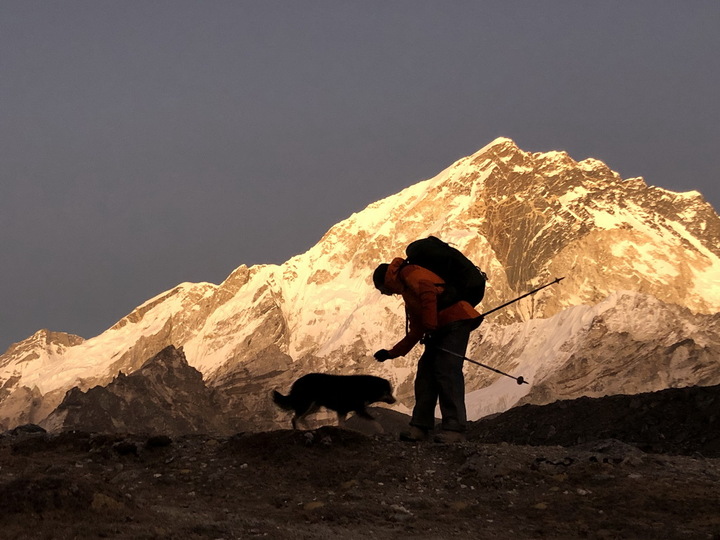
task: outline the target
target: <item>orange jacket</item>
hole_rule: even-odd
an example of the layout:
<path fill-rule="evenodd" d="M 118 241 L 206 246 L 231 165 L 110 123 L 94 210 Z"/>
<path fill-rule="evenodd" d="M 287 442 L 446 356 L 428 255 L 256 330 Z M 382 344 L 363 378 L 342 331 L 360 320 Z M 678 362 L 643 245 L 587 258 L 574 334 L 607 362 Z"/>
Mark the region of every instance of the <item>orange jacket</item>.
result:
<path fill-rule="evenodd" d="M 405 265 L 404 258 L 395 258 L 390 264 L 385 277 L 385 286 L 391 293 L 402 295 L 409 324 L 409 328 L 405 337 L 401 340 L 389 351 L 391 359 L 406 355 L 420 340 L 426 332 L 435 330 L 456 321 L 476 318 L 481 315 L 466 301 L 460 301 L 438 312 L 437 305 L 437 298 L 443 291 L 444 281 L 436 274 L 420 266 L 409 264 Z"/>

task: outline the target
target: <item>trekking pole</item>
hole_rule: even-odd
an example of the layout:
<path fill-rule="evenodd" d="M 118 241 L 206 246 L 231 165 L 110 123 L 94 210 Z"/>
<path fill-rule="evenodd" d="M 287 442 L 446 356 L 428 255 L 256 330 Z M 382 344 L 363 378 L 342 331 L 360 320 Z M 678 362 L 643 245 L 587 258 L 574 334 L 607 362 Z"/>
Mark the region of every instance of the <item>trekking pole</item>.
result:
<path fill-rule="evenodd" d="M 434 347 L 437 349 L 482 367 L 490 370 L 494 372 L 516 380 L 518 385 L 529 384 L 522 376 L 516 377 L 492 367 L 454 352 L 441 347 Z M 559 283 L 565 277 L 560 277 L 551 282 L 541 286 L 512 300 L 505 303 L 482 314 L 481 315 L 482 318 L 509 305 L 537 292 L 549 286 Z"/>
<path fill-rule="evenodd" d="M 516 377 L 506 373 L 477 361 L 444 348 L 440 347 L 435 347 L 436 349 L 452 355 L 470 362 L 490 370 L 494 372 L 516 380 L 518 385 L 525 384 L 530 384 L 521 376 Z"/>
<path fill-rule="evenodd" d="M 486 312 L 481 314 L 483 318 L 488 315 L 522 299 L 530 295 L 534 294 L 543 289 L 552 285 L 559 283 L 565 277 L 560 277 L 551 282 L 541 286 L 516 298 L 505 303 Z"/>

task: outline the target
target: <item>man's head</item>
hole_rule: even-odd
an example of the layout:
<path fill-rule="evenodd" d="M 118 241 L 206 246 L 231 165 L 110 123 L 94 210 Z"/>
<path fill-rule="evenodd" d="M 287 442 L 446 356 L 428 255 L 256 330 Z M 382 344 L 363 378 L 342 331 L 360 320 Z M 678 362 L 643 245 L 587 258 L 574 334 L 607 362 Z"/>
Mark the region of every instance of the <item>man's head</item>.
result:
<path fill-rule="evenodd" d="M 379 290 L 383 295 L 390 295 L 392 294 L 386 286 L 385 283 L 385 278 L 390 264 L 383 263 L 378 266 L 375 270 L 373 274 L 373 281 L 375 288 Z"/>

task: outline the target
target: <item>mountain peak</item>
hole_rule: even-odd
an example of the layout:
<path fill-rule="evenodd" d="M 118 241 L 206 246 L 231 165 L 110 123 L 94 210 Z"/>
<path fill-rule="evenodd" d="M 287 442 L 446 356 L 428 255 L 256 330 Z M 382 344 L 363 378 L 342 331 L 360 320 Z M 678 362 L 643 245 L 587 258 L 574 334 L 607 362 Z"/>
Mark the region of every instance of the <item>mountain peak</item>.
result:
<path fill-rule="evenodd" d="M 515 142 L 510 138 L 501 136 L 497 138 L 474 153 L 474 155 L 484 154 L 485 153 L 492 150 L 496 151 L 507 150 L 519 150 L 519 149 Z"/>
<path fill-rule="evenodd" d="M 57 353 L 61 354 L 65 349 L 79 345 L 83 343 L 85 339 L 76 335 L 63 332 L 57 332 L 44 329 L 40 329 L 31 336 L 22 341 L 10 345 L 4 354 L 0 355 L 0 366 L 3 365 L 2 359 L 8 359 L 12 358 L 20 362 L 39 358 L 43 356 L 53 355 Z"/>

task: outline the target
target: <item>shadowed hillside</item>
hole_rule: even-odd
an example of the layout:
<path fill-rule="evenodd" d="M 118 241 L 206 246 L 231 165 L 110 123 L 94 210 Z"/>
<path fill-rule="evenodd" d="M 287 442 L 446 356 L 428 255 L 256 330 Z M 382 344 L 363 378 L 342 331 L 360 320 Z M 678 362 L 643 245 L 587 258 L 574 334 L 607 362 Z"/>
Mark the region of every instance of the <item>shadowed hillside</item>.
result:
<path fill-rule="evenodd" d="M 50 434 L 31 424 L 0 434 L 0 526 L 4 538 L 110 538 L 127 539 L 184 538 L 281 538 L 285 539 L 426 538 L 719 538 L 720 526 L 717 510 L 720 505 L 720 461 L 717 457 L 719 387 L 675 389 L 640 395 L 576 400 L 541 406 L 524 406 L 471 425 L 468 442 L 453 445 L 401 443 L 395 434 L 407 424 L 407 417 L 387 409 L 373 409 L 386 433 L 373 436 L 329 426 L 305 432 L 286 430 L 225 436 L 201 434 L 172 436 L 72 431 Z M 366 431 L 370 426 L 353 417 L 348 424 Z"/>

